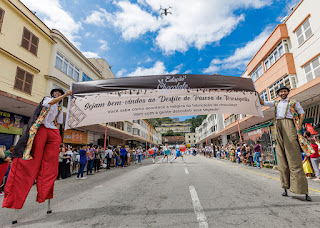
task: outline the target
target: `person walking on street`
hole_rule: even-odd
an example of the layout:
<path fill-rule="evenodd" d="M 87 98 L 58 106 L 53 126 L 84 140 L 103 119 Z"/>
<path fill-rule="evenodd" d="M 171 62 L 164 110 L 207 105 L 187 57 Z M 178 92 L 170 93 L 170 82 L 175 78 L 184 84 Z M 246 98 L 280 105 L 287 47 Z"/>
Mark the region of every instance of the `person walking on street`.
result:
<path fill-rule="evenodd" d="M 164 157 L 162 159 L 162 163 L 164 159 L 167 158 L 167 164 L 168 162 L 168 158 L 170 154 L 170 149 L 168 148 L 168 144 L 165 144 L 164 149 L 163 147 L 164 153 Z"/>
<path fill-rule="evenodd" d="M 288 196 L 287 189 L 296 194 L 305 194 L 305 198 L 308 202 L 312 200 L 308 195 L 308 183 L 302 166 L 300 148 L 297 139 L 301 133 L 302 124 L 305 116 L 305 113 L 299 102 L 289 98 L 288 96 L 290 89 L 284 86 L 282 86 L 276 91 L 281 100 L 269 101 L 264 101 L 259 95 L 260 104 L 266 106 L 275 107 L 275 119 L 276 143 L 276 148 L 278 163 L 278 167 L 280 174 L 281 184 L 284 191 L 281 195 Z M 300 146 L 302 139 L 300 136 Z"/>

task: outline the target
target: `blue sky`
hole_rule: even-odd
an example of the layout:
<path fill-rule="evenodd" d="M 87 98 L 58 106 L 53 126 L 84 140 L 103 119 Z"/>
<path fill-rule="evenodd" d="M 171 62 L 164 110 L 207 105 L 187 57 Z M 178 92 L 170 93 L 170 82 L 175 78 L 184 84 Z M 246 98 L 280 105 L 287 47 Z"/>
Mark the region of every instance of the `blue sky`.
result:
<path fill-rule="evenodd" d="M 163 0 L 121 0 L 117 1 L 109 0 L 21 0 L 28 7 L 51 28 L 58 29 L 69 39 L 88 57 L 104 58 L 112 66 L 112 70 L 116 77 L 136 76 L 171 73 L 216 74 L 240 76 L 246 68 L 246 65 L 283 17 L 289 13 L 287 6 L 295 4 L 300 0 Z M 172 7 L 168 16 L 161 15 L 160 7 L 165 8 L 169 6 Z"/>

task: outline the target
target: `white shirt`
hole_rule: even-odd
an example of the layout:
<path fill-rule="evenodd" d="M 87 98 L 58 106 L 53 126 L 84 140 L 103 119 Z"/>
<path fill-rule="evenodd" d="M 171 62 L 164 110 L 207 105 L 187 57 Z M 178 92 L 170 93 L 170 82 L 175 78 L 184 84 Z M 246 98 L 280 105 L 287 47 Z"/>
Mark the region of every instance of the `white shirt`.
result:
<path fill-rule="evenodd" d="M 111 149 L 107 149 L 105 153 L 105 157 L 108 158 L 112 158 L 113 153 Z"/>
<path fill-rule="evenodd" d="M 54 121 L 58 113 L 58 109 L 59 103 L 57 103 L 53 105 L 52 104 L 49 111 L 47 115 L 43 121 L 42 123 L 46 128 L 53 129 L 57 129 L 57 128 L 54 123 Z M 43 106 L 45 107 L 49 107 L 50 106 L 49 103 L 53 98 L 47 97 L 45 97 L 43 102 Z M 63 122 L 63 112 L 61 111 L 57 119 L 57 123 L 62 124 Z"/>
<path fill-rule="evenodd" d="M 288 98 L 284 100 L 280 100 L 277 107 L 276 119 L 285 119 L 283 118 L 293 119 L 293 115 L 289 107 L 288 108 L 287 115 L 288 116 L 284 117 L 286 110 L 289 98 Z M 299 102 L 296 102 L 295 106 L 295 110 L 296 110 L 299 115 L 300 113 L 300 115 L 305 113 Z M 275 105 L 275 101 L 265 101 L 264 104 L 264 106 L 274 107 Z"/>

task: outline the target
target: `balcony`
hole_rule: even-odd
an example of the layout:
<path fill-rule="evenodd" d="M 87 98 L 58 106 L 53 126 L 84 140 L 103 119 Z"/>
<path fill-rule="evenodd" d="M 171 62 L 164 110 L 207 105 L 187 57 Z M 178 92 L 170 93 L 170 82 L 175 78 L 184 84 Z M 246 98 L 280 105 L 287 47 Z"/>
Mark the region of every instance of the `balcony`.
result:
<path fill-rule="evenodd" d="M 274 30 L 265 42 L 260 49 L 247 65 L 247 70 L 248 74 L 252 74 L 251 73 L 265 58 L 275 47 L 280 41 L 282 39 L 289 38 L 287 29 L 286 24 L 279 24 Z"/>
<path fill-rule="evenodd" d="M 260 93 L 278 80 L 285 75 L 294 74 L 296 74 L 296 70 L 295 67 L 292 53 L 286 53 L 280 57 L 281 58 L 271 66 L 260 78 L 255 81 L 255 85 L 258 92 Z"/>

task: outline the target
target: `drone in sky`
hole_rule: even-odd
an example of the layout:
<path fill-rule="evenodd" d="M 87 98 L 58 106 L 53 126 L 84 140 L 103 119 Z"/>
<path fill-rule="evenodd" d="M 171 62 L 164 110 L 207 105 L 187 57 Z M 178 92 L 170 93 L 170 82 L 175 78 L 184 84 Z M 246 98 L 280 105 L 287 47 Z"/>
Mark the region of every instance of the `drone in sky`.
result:
<path fill-rule="evenodd" d="M 163 15 L 167 16 L 169 14 L 173 14 L 167 10 L 171 9 L 169 8 L 173 8 L 172 7 L 164 8 L 164 9 L 160 7 L 160 10 L 164 11 L 160 14 Z"/>

